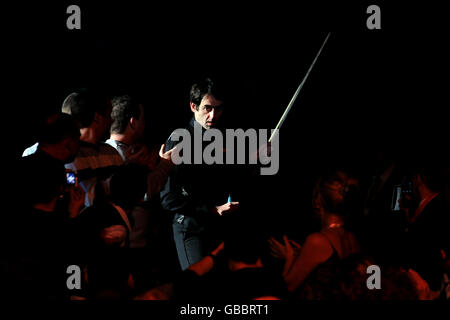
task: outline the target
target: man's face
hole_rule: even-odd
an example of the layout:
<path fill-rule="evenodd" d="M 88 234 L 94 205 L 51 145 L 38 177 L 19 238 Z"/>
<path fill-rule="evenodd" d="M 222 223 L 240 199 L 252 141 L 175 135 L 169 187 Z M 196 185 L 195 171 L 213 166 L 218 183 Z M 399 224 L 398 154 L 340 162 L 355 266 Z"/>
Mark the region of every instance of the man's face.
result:
<path fill-rule="evenodd" d="M 215 99 L 213 95 L 206 94 L 203 98 L 197 110 L 197 106 L 191 102 L 190 104 L 191 110 L 194 114 L 195 119 L 203 128 L 207 129 L 214 128 L 219 120 L 222 114 L 223 110 L 222 101 Z"/>
<path fill-rule="evenodd" d="M 101 140 L 105 140 L 105 137 L 108 138 L 107 135 L 109 134 L 109 130 L 112 123 L 111 113 L 112 109 L 108 108 L 105 112 L 106 113 L 96 113 L 97 119 L 97 125 L 98 131 L 97 133 L 101 139 Z"/>

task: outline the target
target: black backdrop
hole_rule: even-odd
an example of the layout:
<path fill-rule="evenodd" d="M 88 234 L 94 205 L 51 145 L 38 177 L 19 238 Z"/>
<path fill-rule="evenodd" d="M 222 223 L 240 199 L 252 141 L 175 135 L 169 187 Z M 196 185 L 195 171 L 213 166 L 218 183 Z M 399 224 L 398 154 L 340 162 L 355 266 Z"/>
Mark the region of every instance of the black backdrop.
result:
<path fill-rule="evenodd" d="M 227 118 L 234 127 L 251 128 L 271 128 L 275 126 L 328 32 L 332 35 L 281 130 L 280 171 L 275 177 L 265 177 L 261 188 L 254 192 L 255 198 L 270 203 L 267 210 L 289 220 L 298 218 L 302 211 L 309 208 L 311 181 L 316 174 L 335 166 L 343 165 L 363 176 L 368 176 L 378 150 L 408 154 L 435 147 L 443 153 L 447 142 L 446 99 L 447 84 L 444 11 L 434 5 L 374 2 L 380 5 L 382 12 L 382 30 L 366 29 L 366 7 L 373 2 L 350 3 L 320 2 L 310 5 L 288 2 L 168 2 L 115 2 L 61 1 L 57 4 L 39 3 L 18 3 L 5 10 L 7 25 L 5 39 L 4 77 L 7 83 L 3 108 L 7 125 L 5 157 L 18 158 L 24 148 L 32 144 L 36 123 L 52 110 L 58 110 L 65 96 L 77 87 L 95 86 L 112 95 L 125 92 L 139 94 L 145 100 L 150 127 L 146 135 L 151 143 L 163 142 L 173 129 L 184 125 L 190 117 L 187 100 L 189 87 L 194 78 L 204 75 L 220 75 L 235 85 L 235 99 L 227 112 Z M 66 7 L 77 3 L 81 9 L 82 30 L 66 29 Z"/>

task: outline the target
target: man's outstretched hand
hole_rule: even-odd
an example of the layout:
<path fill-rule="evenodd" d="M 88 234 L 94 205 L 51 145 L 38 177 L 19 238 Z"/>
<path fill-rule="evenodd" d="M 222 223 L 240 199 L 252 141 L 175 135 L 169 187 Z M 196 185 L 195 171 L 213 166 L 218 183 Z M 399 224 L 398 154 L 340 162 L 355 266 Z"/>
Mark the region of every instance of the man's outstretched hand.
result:
<path fill-rule="evenodd" d="M 176 146 L 173 148 L 167 151 L 165 151 L 166 145 L 162 143 L 159 153 L 160 158 L 168 161 L 172 162 L 172 155 L 174 151 L 176 148 Z"/>
<path fill-rule="evenodd" d="M 221 216 L 228 214 L 235 211 L 239 208 L 239 202 L 228 202 L 220 206 L 216 206 L 215 209 L 215 213 L 219 214 Z"/>

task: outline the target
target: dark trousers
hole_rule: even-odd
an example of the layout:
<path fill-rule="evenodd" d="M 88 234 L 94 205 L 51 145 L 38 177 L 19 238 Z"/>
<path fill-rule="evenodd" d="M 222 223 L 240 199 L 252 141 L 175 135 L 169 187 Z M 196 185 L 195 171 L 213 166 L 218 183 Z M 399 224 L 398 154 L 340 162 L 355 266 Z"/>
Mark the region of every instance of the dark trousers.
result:
<path fill-rule="evenodd" d="M 173 233 L 178 257 L 182 270 L 186 270 L 191 265 L 202 259 L 204 255 L 203 249 L 204 235 L 204 226 L 195 218 L 179 214 L 175 214 L 173 225 Z"/>

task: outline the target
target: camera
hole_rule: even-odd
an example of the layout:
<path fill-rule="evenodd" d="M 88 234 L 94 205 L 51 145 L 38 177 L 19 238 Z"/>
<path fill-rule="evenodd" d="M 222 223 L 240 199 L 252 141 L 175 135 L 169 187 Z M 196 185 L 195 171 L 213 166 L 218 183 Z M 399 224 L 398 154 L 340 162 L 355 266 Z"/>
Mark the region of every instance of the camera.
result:
<path fill-rule="evenodd" d="M 394 186 L 392 201 L 391 208 L 392 211 L 401 211 L 399 200 L 402 199 L 403 205 L 407 207 L 411 207 L 410 206 L 411 199 L 413 195 L 413 189 L 412 182 L 408 181 L 401 184 L 397 185 Z"/>
<path fill-rule="evenodd" d="M 78 178 L 75 172 L 66 172 L 66 184 L 70 186 L 76 186 L 78 183 Z"/>

